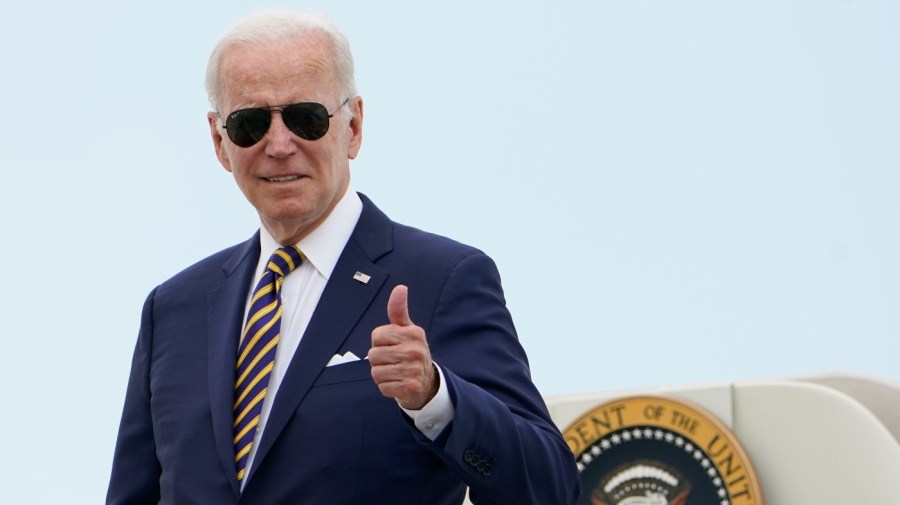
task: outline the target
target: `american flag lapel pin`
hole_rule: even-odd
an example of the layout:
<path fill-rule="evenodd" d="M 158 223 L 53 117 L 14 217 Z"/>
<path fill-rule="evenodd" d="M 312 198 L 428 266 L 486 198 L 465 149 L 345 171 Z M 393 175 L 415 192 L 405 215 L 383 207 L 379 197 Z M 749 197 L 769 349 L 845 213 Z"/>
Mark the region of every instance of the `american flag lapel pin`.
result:
<path fill-rule="evenodd" d="M 370 276 L 364 273 L 358 271 L 353 275 L 353 279 L 364 284 L 367 284 L 371 278 Z"/>

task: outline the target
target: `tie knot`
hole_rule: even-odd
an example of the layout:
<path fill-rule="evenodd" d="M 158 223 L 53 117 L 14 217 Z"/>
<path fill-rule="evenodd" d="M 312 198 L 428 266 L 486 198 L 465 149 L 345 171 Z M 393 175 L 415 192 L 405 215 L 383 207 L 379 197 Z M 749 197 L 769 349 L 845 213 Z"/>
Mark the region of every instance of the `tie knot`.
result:
<path fill-rule="evenodd" d="M 283 277 L 298 267 L 303 262 L 303 256 L 299 249 L 295 246 L 284 246 L 274 252 L 270 258 L 267 266 L 267 270 L 271 271 L 278 275 Z"/>

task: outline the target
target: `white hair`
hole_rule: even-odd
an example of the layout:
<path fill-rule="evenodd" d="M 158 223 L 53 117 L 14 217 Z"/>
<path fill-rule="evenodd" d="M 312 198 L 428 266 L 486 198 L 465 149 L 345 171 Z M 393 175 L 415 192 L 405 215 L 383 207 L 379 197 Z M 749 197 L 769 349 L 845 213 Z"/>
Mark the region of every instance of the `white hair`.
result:
<path fill-rule="evenodd" d="M 282 11 L 270 11 L 254 15 L 241 21 L 230 28 L 223 34 L 215 46 L 210 56 L 206 73 L 205 84 L 210 104 L 215 112 L 221 103 L 221 87 L 220 64 L 224 52 L 232 46 L 240 44 L 257 44 L 316 34 L 324 35 L 330 46 L 328 50 L 332 51 L 336 89 L 342 100 L 356 96 L 356 88 L 353 59 L 348 40 L 327 16 L 318 14 Z"/>

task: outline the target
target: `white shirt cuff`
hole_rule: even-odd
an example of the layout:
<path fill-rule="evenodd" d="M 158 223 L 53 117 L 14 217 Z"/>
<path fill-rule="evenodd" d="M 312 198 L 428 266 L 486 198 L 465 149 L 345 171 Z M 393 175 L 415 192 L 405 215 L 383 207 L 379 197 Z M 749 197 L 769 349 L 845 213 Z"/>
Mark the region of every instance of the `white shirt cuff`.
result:
<path fill-rule="evenodd" d="M 453 419 L 455 410 L 452 404 L 442 370 L 440 366 L 435 366 L 439 379 L 439 389 L 435 396 L 424 406 L 418 410 L 411 410 L 400 407 L 413 421 L 418 430 L 430 440 L 434 441 L 440 433 Z"/>

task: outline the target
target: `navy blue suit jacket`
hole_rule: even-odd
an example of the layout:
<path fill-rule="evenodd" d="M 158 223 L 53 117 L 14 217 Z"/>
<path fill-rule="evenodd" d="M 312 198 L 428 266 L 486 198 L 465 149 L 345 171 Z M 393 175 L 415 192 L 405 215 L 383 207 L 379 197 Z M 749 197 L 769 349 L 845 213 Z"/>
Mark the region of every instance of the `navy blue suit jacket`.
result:
<path fill-rule="evenodd" d="M 145 302 L 116 448 L 107 501 L 109 505 L 164 504 L 291 504 L 332 505 L 369 503 L 433 505 L 460 504 L 467 484 L 475 503 L 555 505 L 575 502 L 579 486 L 573 457 L 548 414 L 542 398 L 530 380 L 526 356 L 517 339 L 494 262 L 480 251 L 438 236 L 393 223 L 364 196 L 362 215 L 334 270 L 274 401 L 245 489 L 240 493 L 234 467 L 231 429 L 234 369 L 245 303 L 259 255 L 258 236 L 193 265 L 156 288 Z M 426 331 L 433 358 L 442 368 L 456 412 L 453 422 L 432 442 L 421 434 L 392 399 L 381 396 L 365 360 L 325 368 L 333 354 L 368 355 L 373 329 L 388 322 L 386 310 L 389 294 L 396 284 L 408 285 L 410 318 Z M 367 284 L 352 279 L 357 270 L 372 277 Z"/>

